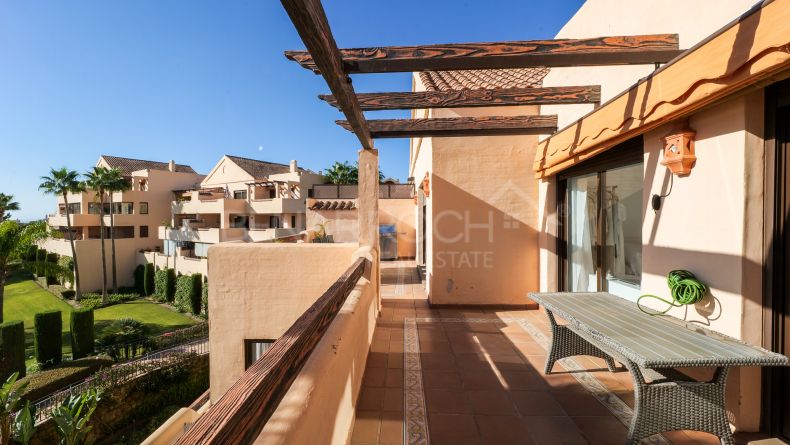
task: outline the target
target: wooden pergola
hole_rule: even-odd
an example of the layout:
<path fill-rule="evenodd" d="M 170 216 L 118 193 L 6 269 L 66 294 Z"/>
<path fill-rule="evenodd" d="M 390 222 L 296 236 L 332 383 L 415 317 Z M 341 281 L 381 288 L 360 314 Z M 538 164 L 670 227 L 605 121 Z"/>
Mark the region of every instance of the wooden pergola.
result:
<path fill-rule="evenodd" d="M 600 103 L 600 87 L 595 85 L 540 88 L 515 88 L 455 91 L 355 93 L 350 74 L 429 71 L 581 66 L 666 63 L 681 53 L 677 34 L 602 37 L 591 38 L 340 49 L 336 44 L 320 0 L 280 0 L 307 49 L 284 52 L 287 57 L 324 78 L 332 94 L 318 97 L 343 112 L 345 119 L 336 123 L 355 134 L 362 148 L 359 153 L 359 245 L 370 249 L 372 261 L 367 275 L 378 296 L 378 155 L 373 142 L 374 138 L 392 138 L 551 134 L 557 130 L 557 115 L 539 115 L 367 120 L 363 112 L 380 110 L 590 103 Z M 338 297 L 337 283 L 318 302 L 334 297 L 332 309 L 308 310 L 264 356 L 249 368 L 233 386 L 178 440 L 176 444 L 252 444 L 258 436 L 308 359 L 347 296 Z"/>

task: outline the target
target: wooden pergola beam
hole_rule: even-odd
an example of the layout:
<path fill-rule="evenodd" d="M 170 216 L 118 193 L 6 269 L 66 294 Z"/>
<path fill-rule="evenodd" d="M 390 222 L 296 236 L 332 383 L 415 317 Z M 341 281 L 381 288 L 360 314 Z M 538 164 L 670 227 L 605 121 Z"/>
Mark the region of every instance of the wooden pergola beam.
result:
<path fill-rule="evenodd" d="M 592 103 L 600 103 L 600 86 L 574 86 L 570 87 L 520 88 L 486 89 L 469 89 L 445 91 L 365 93 L 356 94 L 360 107 L 364 111 L 470 107 L 503 106 Z M 320 99 L 325 101 L 334 107 L 339 108 L 338 102 L 333 95 L 319 95 Z"/>
<path fill-rule="evenodd" d="M 315 69 L 320 71 L 333 94 L 337 99 L 338 104 L 348 120 L 349 124 L 358 138 L 363 148 L 372 150 L 373 142 L 366 121 L 355 95 L 350 79 L 344 70 L 341 56 L 333 36 L 320 0 L 280 0 L 308 50 L 303 53 L 308 54 Z"/>
<path fill-rule="evenodd" d="M 656 35 L 621 36 L 591 38 L 452 44 L 340 49 L 345 73 L 374 73 L 448 70 L 495 69 L 533 67 L 585 66 L 665 63 L 680 54 L 678 34 L 660 34 Z M 321 67 L 308 51 L 285 51 L 286 57 L 317 73 L 321 71 Z"/>
<path fill-rule="evenodd" d="M 475 136 L 552 134 L 557 128 L 557 115 L 535 116 L 501 116 L 479 117 L 437 118 L 413 119 L 394 119 L 372 120 L 368 121 L 372 136 L 376 138 L 442 137 Z M 336 123 L 349 131 L 353 131 L 348 121 L 336 121 Z"/>

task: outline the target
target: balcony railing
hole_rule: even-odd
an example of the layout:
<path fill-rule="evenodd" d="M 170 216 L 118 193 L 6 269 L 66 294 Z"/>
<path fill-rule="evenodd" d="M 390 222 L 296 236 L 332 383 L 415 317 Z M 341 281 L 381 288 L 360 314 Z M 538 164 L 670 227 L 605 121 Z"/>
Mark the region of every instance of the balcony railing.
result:
<path fill-rule="evenodd" d="M 367 260 L 359 257 L 311 307 L 306 310 L 280 338 L 276 340 L 263 356 L 245 371 L 229 390 L 202 416 L 194 424 L 175 444 L 181 445 L 208 444 L 252 444 L 261 432 L 343 305 L 364 272 Z"/>
<path fill-rule="evenodd" d="M 312 186 L 309 194 L 311 198 L 320 199 L 354 199 L 358 198 L 358 186 L 351 184 L 317 184 Z M 413 197 L 414 188 L 414 184 L 379 184 L 379 199 L 409 199 Z"/>

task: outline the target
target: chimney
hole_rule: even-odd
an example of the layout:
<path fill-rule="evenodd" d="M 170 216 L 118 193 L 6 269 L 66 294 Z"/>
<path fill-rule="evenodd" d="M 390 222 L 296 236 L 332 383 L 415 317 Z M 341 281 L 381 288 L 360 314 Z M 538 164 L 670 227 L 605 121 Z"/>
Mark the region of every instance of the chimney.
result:
<path fill-rule="evenodd" d="M 174 160 L 170 160 L 168 163 L 168 170 L 171 172 L 175 172 L 176 168 L 175 167 L 175 162 Z"/>
<path fill-rule="evenodd" d="M 296 160 L 291 160 L 290 163 L 290 172 L 295 173 L 293 172 L 297 172 L 298 169 L 297 162 Z"/>

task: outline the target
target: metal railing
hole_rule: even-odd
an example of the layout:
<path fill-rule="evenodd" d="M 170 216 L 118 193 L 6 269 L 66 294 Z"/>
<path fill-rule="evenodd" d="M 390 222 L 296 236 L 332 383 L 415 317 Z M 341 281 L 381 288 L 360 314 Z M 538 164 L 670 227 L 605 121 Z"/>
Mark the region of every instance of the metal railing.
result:
<path fill-rule="evenodd" d="M 33 405 L 35 413 L 34 421 L 38 424 L 42 423 L 48 419 L 53 411 L 69 397 L 95 388 L 102 389 L 116 386 L 156 370 L 169 367 L 183 362 L 193 357 L 209 354 L 209 343 L 207 338 L 191 342 L 167 349 L 147 354 L 135 360 L 115 365 L 109 368 L 101 370 L 82 381 L 74 384 L 43 399 L 36 401 Z"/>
<path fill-rule="evenodd" d="M 309 197 L 316 199 L 354 199 L 358 198 L 358 185 L 328 184 L 314 184 L 310 190 Z M 409 199 L 413 197 L 414 189 L 414 184 L 379 184 L 379 199 Z"/>
<path fill-rule="evenodd" d="M 97 354 L 105 354 L 113 358 L 117 363 L 134 359 L 149 353 L 154 352 L 199 339 L 204 339 L 208 337 L 208 323 L 204 322 L 188 327 L 164 333 L 154 337 L 148 337 L 130 342 L 124 342 L 101 346 L 97 350 Z"/>

